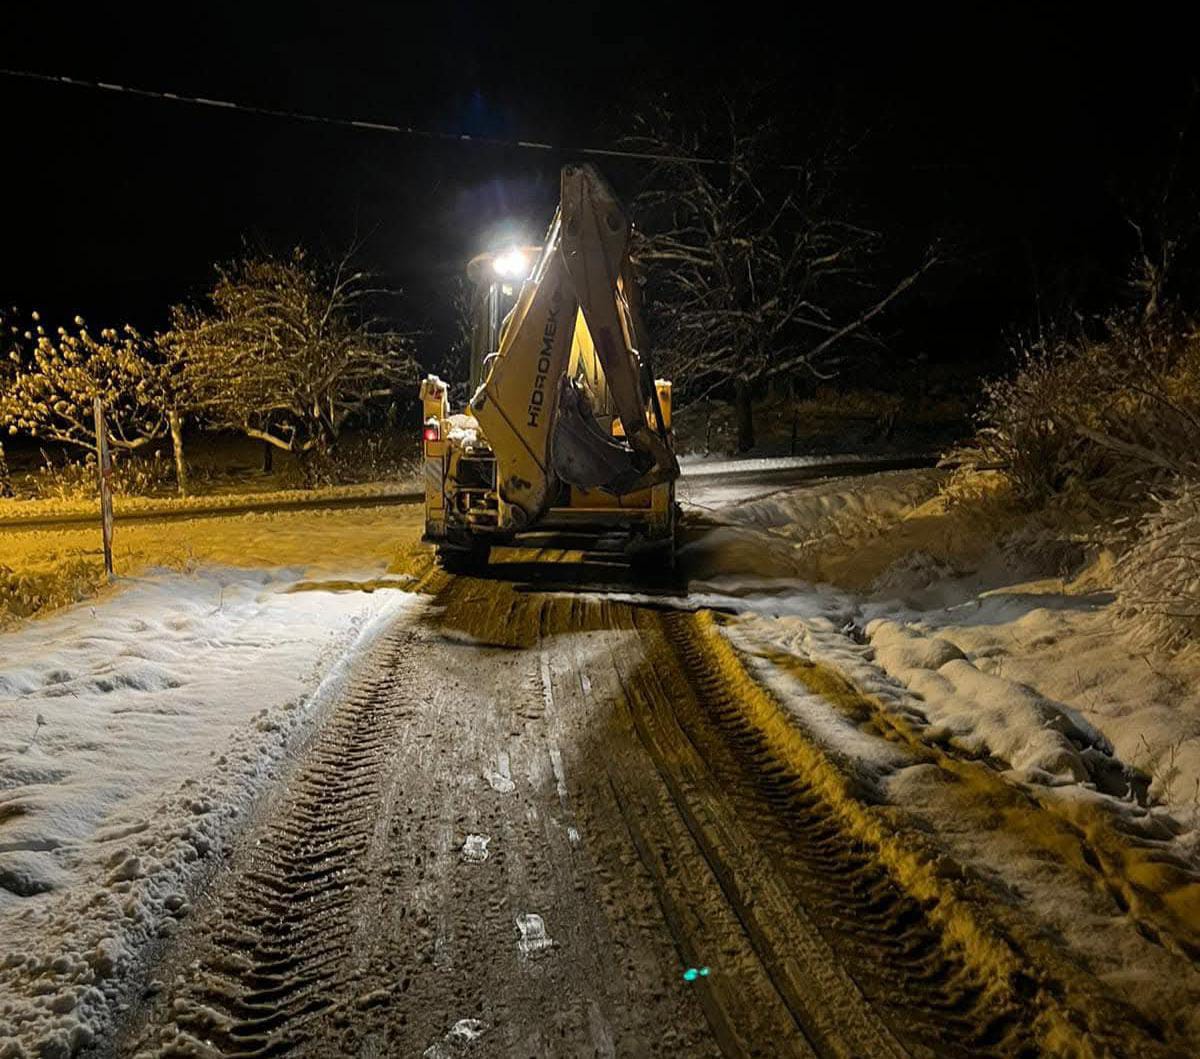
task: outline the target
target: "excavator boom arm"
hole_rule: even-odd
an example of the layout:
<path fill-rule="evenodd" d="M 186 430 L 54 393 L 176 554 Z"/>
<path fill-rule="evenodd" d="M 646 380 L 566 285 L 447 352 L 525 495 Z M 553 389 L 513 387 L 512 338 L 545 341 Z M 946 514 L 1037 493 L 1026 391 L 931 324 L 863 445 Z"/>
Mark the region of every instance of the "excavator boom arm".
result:
<path fill-rule="evenodd" d="M 523 528 L 545 512 L 562 480 L 579 486 L 597 486 L 619 494 L 673 479 L 680 473 L 658 414 L 647 415 L 654 399 L 653 386 L 647 387 L 636 344 L 635 323 L 623 291 L 622 273 L 627 270 L 629 224 L 615 197 L 594 167 L 565 166 L 561 180 L 561 202 L 539 262 L 522 289 L 481 386 L 470 405 L 491 447 L 497 464 L 497 488 L 513 528 Z M 568 377 L 576 328 L 586 328 L 624 439 L 598 428 L 587 393 Z"/>

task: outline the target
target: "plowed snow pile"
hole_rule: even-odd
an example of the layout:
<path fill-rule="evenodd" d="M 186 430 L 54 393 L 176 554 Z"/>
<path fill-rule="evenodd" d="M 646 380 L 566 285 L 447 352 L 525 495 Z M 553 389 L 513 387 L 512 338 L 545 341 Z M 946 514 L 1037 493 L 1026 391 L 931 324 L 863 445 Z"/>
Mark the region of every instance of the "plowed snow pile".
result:
<path fill-rule="evenodd" d="M 902 472 L 833 482 L 709 511 L 680 556 L 690 582 L 686 605 L 724 609 L 722 629 L 753 673 L 800 726 L 881 800 L 935 839 L 950 862 L 986 880 L 1018 924 L 1190 1042 L 1200 1040 L 1200 974 L 1190 956 L 1200 935 L 1200 711 L 1195 651 L 1176 657 L 1146 648 L 1110 587 L 1112 562 L 1103 552 L 1070 581 L 1038 575 L 1046 554 L 1015 545 L 1034 536 L 993 476 L 951 481 L 935 472 Z"/>
<path fill-rule="evenodd" d="M 839 654 L 839 665 L 905 703 L 928 726 L 927 737 L 994 760 L 1022 781 L 1054 786 L 1074 783 L 1168 808 L 1188 829 L 1200 824 L 1200 696 L 1194 663 L 1149 650 L 1134 634 L 1109 586 L 1111 563 L 1103 556 L 1072 580 L 1032 579 L 1037 563 L 1000 544 L 1021 522 L 1004 503 L 999 480 L 980 475 L 970 504 L 940 492 L 945 475 L 913 470 L 831 482 L 709 512 L 716 524 L 681 551 L 693 593 L 707 603 L 744 612 L 729 632 L 744 649 L 763 652 Z"/>
<path fill-rule="evenodd" d="M 0 1055 L 68 1055 L 93 1040 L 120 1000 L 125 977 L 155 939 L 168 936 L 188 910 L 191 887 L 208 871 L 292 739 L 334 693 L 357 651 L 414 598 L 401 591 L 355 591 L 352 580 L 304 582 L 304 567 L 251 569 L 210 565 L 187 573 L 154 570 L 130 579 L 93 606 L 79 605 L 0 637 Z M 401 579 L 378 580 L 383 564 L 372 564 L 370 588 L 401 586 Z"/>

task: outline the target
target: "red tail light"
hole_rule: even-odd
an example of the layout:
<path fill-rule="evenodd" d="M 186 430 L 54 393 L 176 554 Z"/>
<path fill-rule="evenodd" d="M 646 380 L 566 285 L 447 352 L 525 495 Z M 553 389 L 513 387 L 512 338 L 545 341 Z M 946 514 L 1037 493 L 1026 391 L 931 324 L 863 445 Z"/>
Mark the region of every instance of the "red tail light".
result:
<path fill-rule="evenodd" d="M 436 419 L 430 418 L 425 424 L 423 430 L 423 440 L 426 442 L 436 442 L 440 440 L 440 425 Z"/>

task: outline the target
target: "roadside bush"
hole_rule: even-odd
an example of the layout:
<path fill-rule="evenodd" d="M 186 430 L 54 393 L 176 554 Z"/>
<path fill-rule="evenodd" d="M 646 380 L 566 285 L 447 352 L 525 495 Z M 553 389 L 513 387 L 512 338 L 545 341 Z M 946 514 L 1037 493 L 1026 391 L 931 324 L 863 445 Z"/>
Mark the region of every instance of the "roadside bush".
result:
<path fill-rule="evenodd" d="M 1026 529 L 1005 544 L 1013 558 L 1037 555 L 1063 572 L 1077 567 L 1094 549 L 1111 545 L 1116 554 L 1114 587 L 1135 636 L 1150 648 L 1180 649 L 1191 645 L 1200 633 L 1200 337 L 1191 320 L 1162 312 L 1151 319 L 1131 314 L 1110 318 L 1099 336 L 1060 337 L 1023 349 L 1020 367 L 1012 376 L 990 385 L 971 460 L 1000 468 L 1012 484 L 1015 497 L 1036 512 Z"/>
<path fill-rule="evenodd" d="M 419 476 L 420 471 L 420 449 L 409 437 L 392 434 L 364 434 L 345 438 L 331 455 L 334 484 L 351 484 L 388 481 L 401 481 Z"/>
<path fill-rule="evenodd" d="M 1200 338 L 1188 320 L 1160 317 L 1150 321 L 1131 315 L 1110 318 L 1099 337 L 1058 337 L 1023 348 L 1019 368 L 1011 377 L 989 384 L 975 447 L 975 463 L 1000 467 L 1009 477 L 1020 500 L 1035 508 L 1058 500 L 1076 509 L 1099 512 L 1115 505 L 1140 506 L 1151 491 L 1183 475 L 1195 476 L 1200 469 Z"/>
<path fill-rule="evenodd" d="M 98 497 L 98 477 L 94 455 L 89 453 L 82 459 L 66 459 L 58 462 L 43 452 L 44 465 L 33 471 L 11 477 L 12 495 L 15 499 L 94 500 Z M 152 453 L 137 456 L 114 453 L 112 486 L 115 496 L 142 496 L 173 495 L 177 491 L 176 468 L 172 458 L 159 449 Z M 188 471 L 194 483 L 211 477 L 211 472 L 203 468 Z"/>
<path fill-rule="evenodd" d="M 1200 641 L 1200 481 L 1192 480 L 1181 484 L 1171 495 L 1158 501 L 1157 506 L 1138 522 L 1132 543 L 1117 560 L 1115 578 L 1121 606 L 1132 622 L 1139 637 L 1147 646 L 1170 649 L 1194 648 Z"/>
<path fill-rule="evenodd" d="M 98 498 L 98 474 L 94 455 L 89 454 L 82 460 L 71 460 L 57 464 L 48 459 L 41 469 L 25 478 L 20 491 L 40 499 L 85 500 Z M 114 459 L 112 485 L 115 496 L 145 496 L 174 491 L 175 475 L 173 462 L 159 453 L 147 458 Z"/>
<path fill-rule="evenodd" d="M 99 559 L 75 554 L 64 559 L 52 570 L 16 571 L 0 563 L 0 627 L 46 610 L 67 605 L 94 593 L 105 577 L 103 564 Z"/>
<path fill-rule="evenodd" d="M 405 437 L 401 440 L 394 434 L 373 434 L 358 433 L 345 435 L 336 448 L 310 453 L 305 460 L 277 461 L 275 475 L 279 488 L 309 488 L 382 482 L 404 481 L 418 477 L 420 470 L 419 449 L 412 439 Z"/>

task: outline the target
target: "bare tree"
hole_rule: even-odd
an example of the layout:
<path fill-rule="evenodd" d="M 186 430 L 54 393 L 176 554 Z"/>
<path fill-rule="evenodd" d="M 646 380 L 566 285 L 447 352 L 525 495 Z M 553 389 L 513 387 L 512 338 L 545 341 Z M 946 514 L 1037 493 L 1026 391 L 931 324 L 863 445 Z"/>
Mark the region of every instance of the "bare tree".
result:
<path fill-rule="evenodd" d="M 380 293 L 366 274 L 351 267 L 350 254 L 331 264 L 315 263 L 298 248 L 286 257 L 253 256 L 218 270 L 218 279 L 203 307 L 175 307 L 170 330 L 160 337 L 198 414 L 214 426 L 238 430 L 275 448 L 307 457 L 333 447 L 347 419 L 376 399 L 384 398 L 415 381 L 417 371 L 407 337 L 383 327 L 371 307 Z"/>
<path fill-rule="evenodd" d="M 1194 83 L 1176 129 L 1174 149 L 1163 172 L 1148 190 L 1141 190 L 1127 208 L 1126 220 L 1136 236 L 1136 250 L 1131 264 L 1129 286 L 1140 302 L 1143 319 L 1151 322 L 1165 306 L 1182 257 L 1191 249 L 1200 233 L 1200 201 L 1184 165 L 1190 132 L 1200 94 L 1200 84 Z"/>
<path fill-rule="evenodd" d="M 439 293 L 445 300 L 451 313 L 445 329 L 450 338 L 440 355 L 433 362 L 434 371 L 451 386 L 453 392 L 461 392 L 464 401 L 470 398 L 470 383 L 471 355 L 477 293 L 474 285 L 464 273 L 457 273 L 444 284 L 439 284 Z"/>
<path fill-rule="evenodd" d="M 883 292 L 869 279 L 870 264 L 880 244 L 880 235 L 847 217 L 837 180 L 838 170 L 828 150 L 798 162 L 781 159 L 776 130 L 770 120 L 759 120 L 745 103 L 728 103 L 713 119 L 693 111 L 680 115 L 661 107 L 638 119 L 637 146 L 661 156 L 634 205 L 642 231 L 634 256 L 649 276 L 649 307 L 660 327 L 658 350 L 664 366 L 693 396 L 733 390 L 740 450 L 754 445 L 752 402 L 756 387 L 765 380 L 801 373 L 830 378 L 850 339 L 867 335 L 871 321 L 935 262 L 932 255 L 910 274 Z"/>

